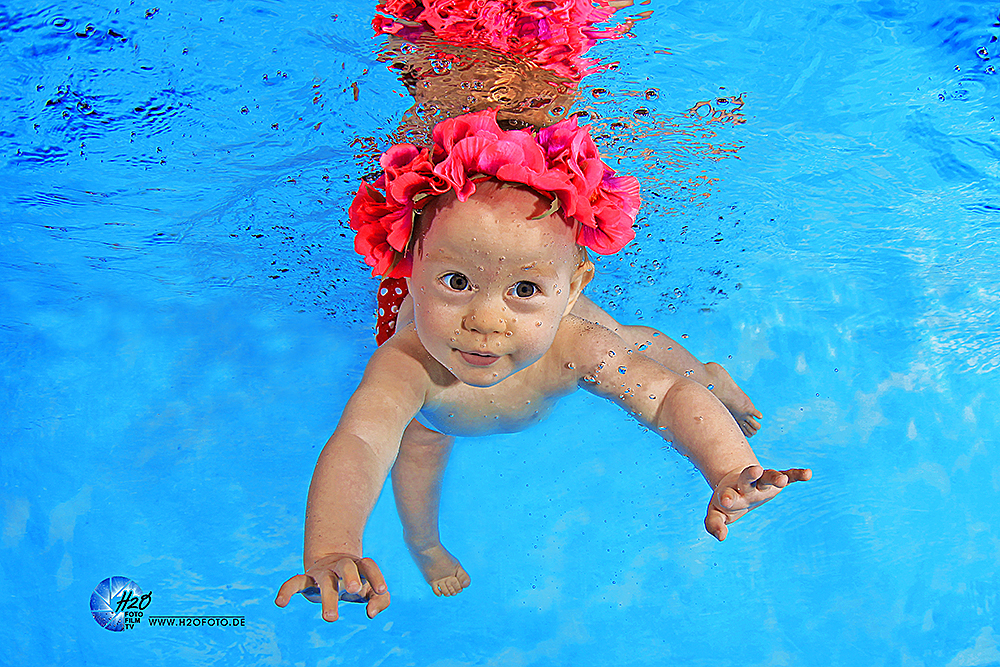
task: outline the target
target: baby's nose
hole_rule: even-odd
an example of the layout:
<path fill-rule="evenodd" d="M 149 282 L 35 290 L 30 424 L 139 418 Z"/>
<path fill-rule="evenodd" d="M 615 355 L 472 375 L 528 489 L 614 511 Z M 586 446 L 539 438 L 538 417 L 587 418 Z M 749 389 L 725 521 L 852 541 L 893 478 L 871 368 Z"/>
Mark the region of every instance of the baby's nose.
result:
<path fill-rule="evenodd" d="M 492 299 L 483 299 L 477 303 L 475 308 L 469 312 L 464 321 L 465 326 L 468 330 L 483 334 L 492 334 L 506 332 L 508 325 L 507 318 L 508 314 L 506 308 L 502 303 Z"/>

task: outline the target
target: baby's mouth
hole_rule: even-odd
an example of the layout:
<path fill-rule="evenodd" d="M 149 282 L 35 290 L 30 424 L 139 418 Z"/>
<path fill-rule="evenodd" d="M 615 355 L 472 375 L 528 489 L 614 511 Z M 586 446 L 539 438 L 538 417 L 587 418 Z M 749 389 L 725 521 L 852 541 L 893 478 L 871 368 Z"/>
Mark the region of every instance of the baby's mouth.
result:
<path fill-rule="evenodd" d="M 499 358 L 499 356 L 487 353 L 467 352 L 459 350 L 459 353 L 466 362 L 472 365 L 479 366 L 488 366 L 496 362 Z"/>

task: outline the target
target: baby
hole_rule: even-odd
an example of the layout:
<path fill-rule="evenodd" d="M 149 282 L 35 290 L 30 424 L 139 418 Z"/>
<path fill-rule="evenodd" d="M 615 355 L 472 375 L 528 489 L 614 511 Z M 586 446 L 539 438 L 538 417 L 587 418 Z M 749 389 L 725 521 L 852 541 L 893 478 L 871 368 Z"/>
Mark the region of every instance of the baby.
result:
<path fill-rule="evenodd" d="M 720 365 L 700 363 L 678 344 L 650 328 L 622 326 L 581 293 L 595 273 L 585 248 L 602 253 L 616 252 L 632 238 L 631 226 L 639 203 L 636 179 L 616 176 L 601 160 L 586 130 L 571 119 L 536 132 L 500 130 L 491 111 L 445 120 L 434 129 L 434 147 L 394 146 L 381 158 L 385 174 L 373 185 L 363 185 L 350 210 L 357 246 L 377 274 L 390 277 L 381 286 L 382 297 L 398 296 L 398 306 L 382 299 L 384 314 L 397 315 L 392 335 L 376 350 L 334 433 L 319 457 L 309 492 L 305 527 L 304 572 L 283 583 L 275 601 L 283 608 L 296 592 L 320 594 L 326 621 L 338 619 L 338 598 L 366 601 L 369 618 L 389 606 L 389 590 L 375 561 L 363 555 L 361 534 L 390 469 L 406 542 L 424 575 L 437 595 L 454 595 L 470 584 L 469 575 L 439 542 L 437 520 L 440 485 L 453 437 L 519 431 L 545 417 L 561 397 L 580 388 L 617 403 L 695 462 L 713 490 L 704 522 L 709 533 L 723 541 L 728 524 L 770 499 L 791 482 L 810 479 L 809 469 L 764 470 L 744 437 L 757 431 L 760 414 Z"/>

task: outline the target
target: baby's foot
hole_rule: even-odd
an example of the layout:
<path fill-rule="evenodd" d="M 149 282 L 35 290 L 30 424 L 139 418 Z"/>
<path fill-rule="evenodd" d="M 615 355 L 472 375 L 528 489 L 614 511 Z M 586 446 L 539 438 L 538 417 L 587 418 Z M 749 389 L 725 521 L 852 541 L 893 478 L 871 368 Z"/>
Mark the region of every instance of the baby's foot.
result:
<path fill-rule="evenodd" d="M 436 595 L 452 596 L 457 594 L 470 585 L 471 579 L 460 563 L 439 543 L 433 546 L 423 549 L 411 549 L 411 554 L 418 567 Z"/>
<path fill-rule="evenodd" d="M 746 437 L 751 437 L 759 430 L 760 425 L 757 420 L 762 418 L 762 414 L 757 410 L 750 399 L 738 386 L 722 366 L 713 362 L 709 362 L 704 365 L 709 378 L 707 386 L 730 412 Z"/>

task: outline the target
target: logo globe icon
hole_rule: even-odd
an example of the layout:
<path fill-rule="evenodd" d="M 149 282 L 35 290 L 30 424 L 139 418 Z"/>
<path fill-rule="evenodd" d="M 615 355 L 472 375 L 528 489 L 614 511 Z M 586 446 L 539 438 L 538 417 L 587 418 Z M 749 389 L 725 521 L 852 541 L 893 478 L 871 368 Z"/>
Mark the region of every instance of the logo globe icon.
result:
<path fill-rule="evenodd" d="M 120 597 L 128 591 L 137 599 L 143 596 L 142 590 L 136 583 L 125 577 L 119 576 L 114 576 L 105 579 L 98 584 L 91 596 L 91 611 L 98 624 L 109 630 L 117 632 L 125 630 L 125 609 L 117 610 Z"/>

